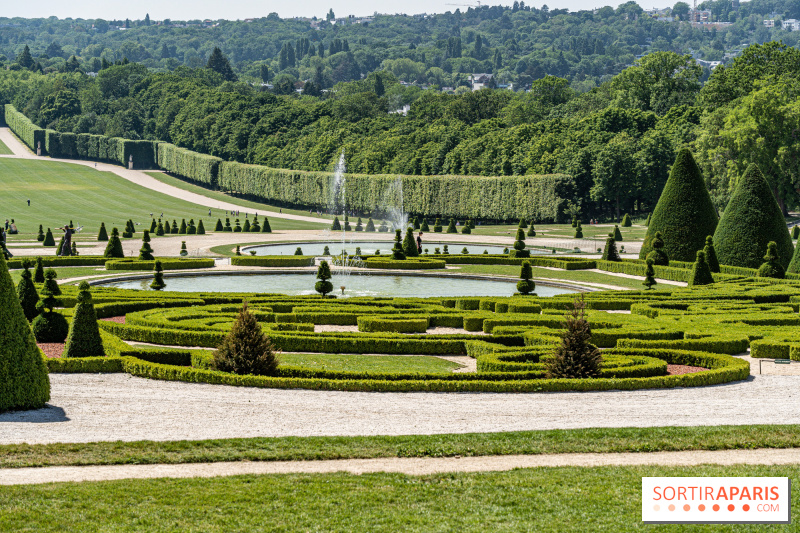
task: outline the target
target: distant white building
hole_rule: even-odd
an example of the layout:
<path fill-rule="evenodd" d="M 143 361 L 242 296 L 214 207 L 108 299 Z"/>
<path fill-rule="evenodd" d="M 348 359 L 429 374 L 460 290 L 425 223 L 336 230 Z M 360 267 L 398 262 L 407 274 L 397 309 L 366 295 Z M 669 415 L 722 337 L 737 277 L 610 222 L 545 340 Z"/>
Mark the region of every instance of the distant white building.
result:
<path fill-rule="evenodd" d="M 782 26 L 784 30 L 791 31 L 800 31 L 800 21 L 796 19 L 787 19 L 782 22 Z"/>
<path fill-rule="evenodd" d="M 768 28 L 774 28 L 775 24 L 775 20 L 773 19 L 764 19 L 763 22 L 764 26 Z"/>
<path fill-rule="evenodd" d="M 473 91 L 477 91 L 484 88 L 489 86 L 490 83 L 493 79 L 493 75 L 489 73 L 480 73 L 476 74 L 472 74 L 469 78 L 471 85 Z"/>

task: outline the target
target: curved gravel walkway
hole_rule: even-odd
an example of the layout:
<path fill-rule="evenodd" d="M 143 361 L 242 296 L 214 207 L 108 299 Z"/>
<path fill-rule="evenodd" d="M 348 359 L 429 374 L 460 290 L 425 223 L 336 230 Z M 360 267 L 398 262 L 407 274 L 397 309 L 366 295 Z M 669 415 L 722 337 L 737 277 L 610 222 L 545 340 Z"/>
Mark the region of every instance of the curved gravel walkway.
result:
<path fill-rule="evenodd" d="M 573 393 L 499 394 L 485 393 L 372 393 L 263 389 L 142 379 L 125 374 L 51 374 L 52 392 L 50 407 L 34 411 L 12 412 L 0 415 L 0 444 L 30 443 L 199 439 L 284 436 L 386 435 L 491 432 L 562 428 L 684 426 L 754 424 L 800 424 L 800 411 L 797 407 L 800 385 L 799 376 L 754 376 L 747 381 L 718 386 L 656 390 Z"/>
<path fill-rule="evenodd" d="M 727 465 L 741 464 L 760 465 L 783 465 L 800 463 L 800 449 L 758 449 L 748 450 L 688 451 L 637 453 L 586 453 L 432 458 L 398 458 L 263 462 L 228 462 L 184 464 L 82 466 L 8 469 L 0 470 L 0 485 L 36 484 L 58 482 L 102 481 L 124 479 L 209 477 L 243 475 L 307 473 L 315 474 L 341 472 L 356 474 L 387 472 L 418 476 L 449 472 L 475 472 L 504 471 L 519 468 L 559 467 L 632 466 L 651 465 L 674 466 L 690 466 L 706 464 Z"/>

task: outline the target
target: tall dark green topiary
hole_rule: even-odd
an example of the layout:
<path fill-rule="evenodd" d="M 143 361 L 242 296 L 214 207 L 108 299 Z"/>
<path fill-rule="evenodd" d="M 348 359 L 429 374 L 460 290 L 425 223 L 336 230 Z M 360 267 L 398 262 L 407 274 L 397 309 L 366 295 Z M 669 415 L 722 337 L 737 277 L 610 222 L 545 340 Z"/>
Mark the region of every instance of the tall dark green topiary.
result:
<path fill-rule="evenodd" d="M 119 237 L 119 233 L 116 227 L 113 227 L 111 235 L 104 253 L 104 257 L 109 258 L 124 258 L 124 253 L 121 241 Z"/>
<path fill-rule="evenodd" d="M 261 232 L 261 226 L 258 220 L 257 216 L 255 216 L 253 222 L 250 227 L 250 232 Z"/>
<path fill-rule="evenodd" d="M 446 233 L 457 233 L 456 222 L 454 218 L 451 218 L 449 224 L 447 228 Z"/>
<path fill-rule="evenodd" d="M 251 230 L 251 226 L 249 220 L 250 219 L 245 219 L 245 221 L 242 227 L 242 231 L 245 232 L 250 232 Z"/>
<path fill-rule="evenodd" d="M 621 223 L 622 227 L 631 227 L 632 223 L 630 215 L 627 212 L 623 217 L 622 221 Z"/>
<path fill-rule="evenodd" d="M 149 230 L 150 233 L 153 234 L 156 232 L 157 227 L 157 223 L 155 219 L 153 218 L 151 218 L 151 224 Z"/>
<path fill-rule="evenodd" d="M 577 227 L 578 223 L 578 221 L 577 216 L 573 216 L 571 222 L 572 227 L 575 228 Z"/>
<path fill-rule="evenodd" d="M 333 291 L 333 284 L 329 281 L 332 277 L 328 261 L 322 260 L 318 269 L 316 277 L 318 280 L 315 285 L 315 291 L 319 293 L 324 297 Z"/>
<path fill-rule="evenodd" d="M 619 242 L 623 241 L 622 235 L 618 225 L 615 225 L 614 233 L 614 237 L 617 242 Z"/>
<path fill-rule="evenodd" d="M 415 216 L 413 220 L 413 229 L 418 230 L 422 229 L 421 228 L 419 220 L 419 218 Z"/>
<path fill-rule="evenodd" d="M 218 218 L 214 231 L 217 232 L 219 232 L 224 231 L 224 227 L 222 223 L 221 219 Z"/>
<path fill-rule="evenodd" d="M 240 221 L 237 217 L 237 219 L 235 219 L 235 225 L 233 229 L 233 232 L 242 232 L 242 227 L 240 223 Z"/>
<path fill-rule="evenodd" d="M 706 239 L 706 243 L 703 250 L 705 254 L 707 262 L 712 273 L 720 273 L 720 266 L 717 258 L 712 236 L 708 235 Z"/>
<path fill-rule="evenodd" d="M 196 234 L 199 235 L 205 235 L 205 230 L 204 225 L 202 220 L 201 218 L 198 222 Z"/>
<path fill-rule="evenodd" d="M 336 231 L 341 231 L 342 227 L 340 222 L 338 218 L 338 216 L 335 216 L 333 223 L 332 222 L 331 230 Z"/>
<path fill-rule="evenodd" d="M 471 225 L 469 220 L 467 221 L 466 221 L 462 228 L 461 234 L 471 234 Z"/>
<path fill-rule="evenodd" d="M 164 236 L 165 232 L 165 228 L 160 219 L 159 220 L 157 226 L 156 232 L 156 236 Z"/>
<path fill-rule="evenodd" d="M 796 240 L 800 237 L 800 226 L 796 225 L 792 227 L 792 232 L 791 234 L 793 239 Z M 40 227 L 40 232 L 41 230 L 41 225 Z"/>
<path fill-rule="evenodd" d="M 655 278 L 654 263 L 653 259 L 648 258 L 646 261 L 645 279 L 643 283 L 647 290 L 650 290 L 653 286 L 657 284 Z"/>
<path fill-rule="evenodd" d="M 53 309 L 61 303 L 56 297 L 60 295 L 61 291 L 56 281 L 57 275 L 56 271 L 51 268 L 46 270 L 45 275 L 45 281 L 40 294 L 44 297 L 38 304 L 39 316 L 34 319 L 31 325 L 35 337 L 37 342 L 48 343 L 60 343 L 64 341 L 67 335 L 69 327 L 65 318 Z"/>
<path fill-rule="evenodd" d="M 79 357 L 104 356 L 105 354 L 97 322 L 96 315 L 88 282 L 84 281 L 80 283 L 77 301 L 62 357 Z"/>
<path fill-rule="evenodd" d="M 262 232 L 265 233 L 271 233 L 271 227 L 268 219 L 265 215 L 264 220 L 262 227 Z"/>
<path fill-rule="evenodd" d="M 216 370 L 244 375 L 274 375 L 277 371 L 279 362 L 276 351 L 269 338 L 258 323 L 255 316 L 248 310 L 245 302 L 228 335 L 214 353 L 213 360 L 213 365 Z"/>
<path fill-rule="evenodd" d="M 758 277 L 765 277 L 781 279 L 785 278 L 785 270 L 780 261 L 776 243 L 772 241 L 768 243 L 766 255 L 763 257 L 764 263 L 758 268 Z"/>
<path fill-rule="evenodd" d="M 193 219 L 190 219 L 190 220 L 187 226 L 187 235 L 195 235 L 197 232 L 197 228 L 195 224 Z"/>
<path fill-rule="evenodd" d="M 437 217 L 435 220 L 434 224 L 434 228 L 433 231 L 436 232 L 442 232 L 442 228 L 441 219 Z"/>
<path fill-rule="evenodd" d="M 162 264 L 160 260 L 156 260 L 154 264 L 154 276 L 153 280 L 150 285 L 150 288 L 157 290 L 161 290 L 165 288 L 166 284 L 163 278 L 163 269 Z"/>
<path fill-rule="evenodd" d="M 39 225 L 39 228 L 37 236 L 37 241 L 39 242 L 43 242 L 45 238 L 45 236 L 42 225 Z"/>
<path fill-rule="evenodd" d="M 779 261 L 784 268 L 789 265 L 794 250 L 791 237 L 785 223 L 783 215 L 767 182 L 756 165 L 750 165 L 741 177 L 727 206 L 713 236 L 716 253 L 720 264 L 751 268 L 759 268 L 768 243 L 772 241 L 776 242 Z"/>
<path fill-rule="evenodd" d="M 607 261 L 621 261 L 616 245 L 616 242 L 612 233 L 609 233 L 605 243 L 605 247 L 603 251 L 602 260 Z"/>
<path fill-rule="evenodd" d="M 599 377 L 602 364 L 602 356 L 600 350 L 590 342 L 592 336 L 590 326 L 585 314 L 585 302 L 582 296 L 579 300 L 577 297 L 569 314 L 565 315 L 564 330 L 560 343 L 552 357 L 546 362 L 546 376 L 551 379 L 582 379 Z"/>
<path fill-rule="evenodd" d="M 349 216 L 345 214 L 344 219 L 344 230 L 347 231 L 351 231 L 352 229 L 349 220 Z"/>
<path fill-rule="evenodd" d="M 145 230 L 143 233 L 142 243 L 142 247 L 140 249 L 138 259 L 148 261 L 155 260 L 152 253 L 153 251 L 149 243 L 150 241 L 149 231 Z"/>
<path fill-rule="evenodd" d="M 531 295 L 535 296 L 535 294 L 531 294 L 535 289 L 535 283 L 532 279 L 532 270 L 530 261 L 523 261 L 521 266 L 520 275 L 520 280 L 517 284 L 517 291 L 523 295 Z"/>
<path fill-rule="evenodd" d="M 34 274 L 34 283 L 44 283 L 45 279 L 44 274 L 43 260 L 42 257 L 36 257 L 36 266 Z"/>
<path fill-rule="evenodd" d="M 303 255 L 303 251 L 302 251 L 301 247 L 297 247 L 294 253 L 294 255 L 298 256 L 302 256 Z"/>
<path fill-rule="evenodd" d="M 404 254 L 407 258 L 411 258 L 416 257 L 419 255 L 417 247 L 412 228 L 407 228 L 405 237 L 402 245 Z"/>
<path fill-rule="evenodd" d="M 528 236 L 526 237 L 534 237 L 536 236 L 536 232 L 533 223 L 531 223 L 529 227 L 526 235 Z"/>
<path fill-rule="evenodd" d="M 639 255 L 639 259 L 645 259 L 652 250 L 652 241 L 656 232 L 662 232 L 665 244 L 665 251 L 671 260 L 682 261 L 693 261 L 697 250 L 704 246 L 705 236 L 713 233 L 717 226 L 718 218 L 699 168 L 688 148 L 684 148 L 678 154 L 660 198 L 652 214 L 645 239 Z"/>
<path fill-rule="evenodd" d="M 52 232 L 50 228 L 48 228 L 45 237 L 43 241 L 43 246 L 48 247 L 53 247 L 56 245 Z"/>
<path fill-rule="evenodd" d="M 795 249 L 790 263 L 786 271 L 790 273 L 800 273 L 800 243 Z"/>
<path fill-rule="evenodd" d="M 516 239 L 513 245 L 514 250 L 510 253 L 510 257 L 519 258 L 525 258 L 530 257 L 530 251 L 526 249 L 525 238 L 525 233 L 523 229 L 517 228 Z"/>
<path fill-rule="evenodd" d="M 367 232 L 376 232 L 375 227 L 373 219 L 370 217 L 366 225 L 365 230 Z"/>
<path fill-rule="evenodd" d="M 104 223 L 101 222 L 101 225 L 99 230 L 97 239 L 98 241 L 105 242 L 109 240 L 109 238 Z"/>
<path fill-rule="evenodd" d="M 646 259 L 652 259 L 654 264 L 660 266 L 669 266 L 669 258 L 664 249 L 664 241 L 660 232 L 657 231 L 652 242 L 652 250 Z"/>
<path fill-rule="evenodd" d="M 582 230 L 582 226 L 580 221 L 577 221 L 577 226 L 576 224 L 575 229 L 574 238 L 578 239 L 582 239 L 584 236 Z"/>
<path fill-rule="evenodd" d="M 518 225 L 518 228 L 525 229 L 527 229 L 528 225 L 524 218 L 520 218 Z"/>
<path fill-rule="evenodd" d="M 401 234 L 401 230 L 397 229 L 395 235 L 394 245 L 392 249 L 393 257 L 391 257 L 395 260 L 405 260 L 406 257 L 403 251 L 403 246 L 401 242 L 402 237 Z"/>
<path fill-rule="evenodd" d="M 704 251 L 698 250 L 696 253 L 696 259 L 693 265 L 688 282 L 689 287 L 702 285 L 706 285 L 714 283 L 714 279 L 707 263 Z"/>
<path fill-rule="evenodd" d="M 19 302 L 4 257 L 0 253 L 0 412 L 12 410 L 34 409 L 43 407 L 50 398 L 50 386 L 47 368 Z"/>
<path fill-rule="evenodd" d="M 644 225 L 649 227 L 651 220 L 651 218 L 652 214 L 648 214 L 647 218 Z"/>
<path fill-rule="evenodd" d="M 173 220 L 171 231 L 172 234 L 178 234 L 179 232 L 179 228 L 176 221 L 177 220 Z"/>
<path fill-rule="evenodd" d="M 184 257 L 189 255 L 186 247 L 186 242 L 184 241 L 182 241 L 181 248 L 179 252 L 179 255 Z"/>
<path fill-rule="evenodd" d="M 39 297 L 32 279 L 32 275 L 29 268 L 34 264 L 29 258 L 24 258 L 22 264 L 24 269 L 17 287 L 17 295 L 24 314 L 28 321 L 32 321 L 39 313 L 37 306 Z"/>

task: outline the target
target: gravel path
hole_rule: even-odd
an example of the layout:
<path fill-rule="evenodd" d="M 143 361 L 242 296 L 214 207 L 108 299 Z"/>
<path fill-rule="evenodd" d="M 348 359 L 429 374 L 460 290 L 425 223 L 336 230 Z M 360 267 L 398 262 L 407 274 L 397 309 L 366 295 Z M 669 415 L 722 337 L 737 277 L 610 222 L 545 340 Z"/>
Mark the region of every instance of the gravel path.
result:
<path fill-rule="evenodd" d="M 542 429 L 600 427 L 633 427 L 757 424 L 800 424 L 800 412 L 797 408 L 800 385 L 800 376 L 753 376 L 747 381 L 718 386 L 656 390 L 573 393 L 500 394 L 482 393 L 368 393 L 265 389 L 151 380 L 121 374 L 51 374 L 52 392 L 51 407 L 33 411 L 0 414 L 0 444 L 25 443 L 199 439 L 272 436 L 386 435 L 516 431 Z"/>
<path fill-rule="evenodd" d="M 596 453 L 554 454 L 434 458 L 403 458 L 262 462 L 229 462 L 185 464 L 125 465 L 1 469 L 0 485 L 36 484 L 54 482 L 101 481 L 123 479 L 209 477 L 257 474 L 322 473 L 345 472 L 356 474 L 387 472 L 421 476 L 447 472 L 474 472 L 505 471 L 518 468 L 552 467 L 639 466 L 643 465 L 690 466 L 706 464 L 729 465 L 739 464 L 762 465 L 783 465 L 800 463 L 800 449 L 759 449 L 755 450 L 735 450 L 600 454 Z"/>

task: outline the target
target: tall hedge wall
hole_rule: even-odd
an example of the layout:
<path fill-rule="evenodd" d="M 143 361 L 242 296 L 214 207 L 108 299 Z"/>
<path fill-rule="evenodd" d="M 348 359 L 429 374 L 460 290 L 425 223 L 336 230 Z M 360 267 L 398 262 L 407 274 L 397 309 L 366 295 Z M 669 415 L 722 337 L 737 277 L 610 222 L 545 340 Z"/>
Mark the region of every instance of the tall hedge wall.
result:
<path fill-rule="evenodd" d="M 414 214 L 491 219 L 525 218 L 540 221 L 555 220 L 568 189 L 573 185 L 572 177 L 563 174 L 495 177 L 459 176 L 359 175 L 347 174 L 345 187 L 346 205 L 350 208 L 362 211 L 369 211 L 385 205 L 385 195 L 390 186 L 398 179 L 402 180 L 405 211 Z M 224 190 L 254 197 L 264 201 L 276 201 L 299 206 L 326 208 L 332 203 L 332 173 L 279 169 L 233 162 L 222 162 L 219 166 L 218 186 Z"/>
<path fill-rule="evenodd" d="M 10 104 L 5 104 L 5 115 L 6 121 L 10 129 L 30 148 L 35 152 L 38 142 L 41 142 L 43 152 L 46 148 L 45 130 L 37 126 L 33 123 L 22 113 L 16 110 L 14 106 Z"/>
<path fill-rule="evenodd" d="M 159 143 L 157 154 L 157 162 L 159 167 L 167 171 L 203 184 L 217 186 L 217 179 L 218 169 L 222 160 L 216 157 L 191 151 L 168 143 Z"/>
<path fill-rule="evenodd" d="M 156 159 L 158 143 L 154 141 L 134 140 L 99 135 L 64 133 L 47 129 L 45 133 L 45 147 L 48 155 L 55 158 L 100 160 L 122 165 L 127 167 L 129 158 L 132 154 L 135 169 L 149 169 L 158 168 Z"/>

